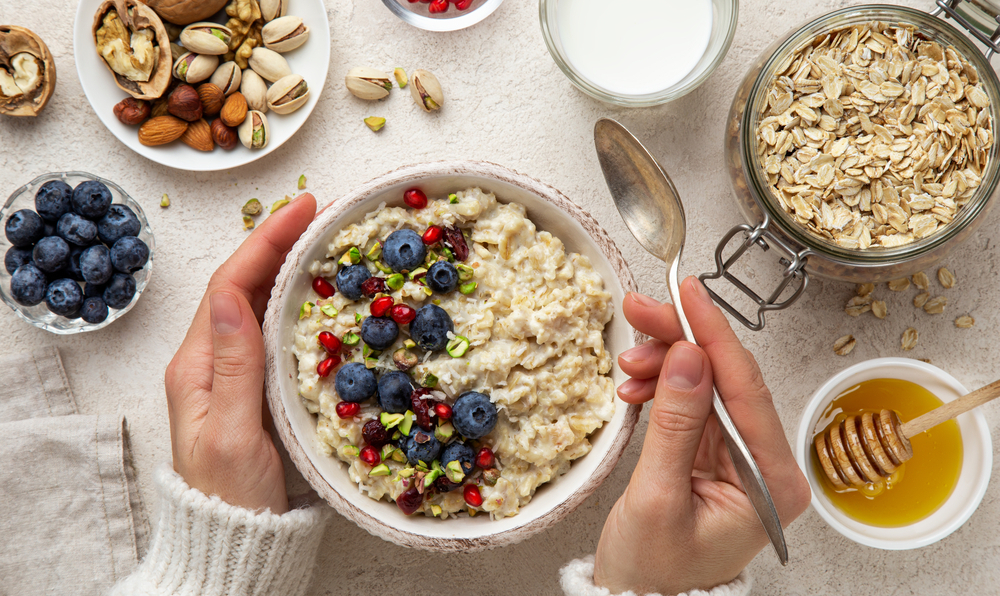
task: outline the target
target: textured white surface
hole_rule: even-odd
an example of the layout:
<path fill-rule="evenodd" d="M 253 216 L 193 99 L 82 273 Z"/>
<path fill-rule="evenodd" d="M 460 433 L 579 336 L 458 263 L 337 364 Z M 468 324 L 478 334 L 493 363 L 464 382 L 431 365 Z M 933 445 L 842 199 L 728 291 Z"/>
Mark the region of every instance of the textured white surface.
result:
<path fill-rule="evenodd" d="M 745 0 L 732 48 L 716 73 L 692 94 L 666 106 L 640 110 L 615 109 L 590 99 L 571 86 L 547 55 L 537 21 L 537 4 L 529 0 L 508 0 L 487 21 L 467 30 L 443 35 L 416 30 L 393 17 L 380 2 L 328 0 L 332 31 L 331 68 L 324 94 L 307 125 L 284 146 L 253 166 L 212 174 L 191 174 L 158 166 L 132 153 L 105 131 L 83 95 L 74 68 L 71 34 L 75 3 L 68 0 L 28 3 L 0 0 L 0 22 L 28 27 L 44 38 L 55 58 L 60 80 L 51 102 L 37 121 L 0 119 L 0 191 L 4 195 L 43 172 L 80 169 L 117 181 L 146 207 L 157 238 L 157 258 L 150 286 L 134 310 L 106 330 L 62 339 L 19 322 L 10 311 L 0 312 L 0 353 L 8 354 L 50 344 L 59 348 L 82 414 L 123 412 L 129 419 L 144 498 L 155 500 L 151 479 L 155 465 L 171 456 L 161 373 L 181 340 L 210 275 L 244 237 L 238 208 L 251 196 L 269 204 L 293 191 L 302 172 L 322 204 L 332 201 L 363 181 L 403 164 L 444 158 L 482 159 L 497 162 L 551 184 L 585 207 L 617 239 L 643 291 L 662 299 L 666 296 L 663 267 L 645 254 L 631 238 L 612 205 L 593 150 L 592 127 L 598 116 L 613 116 L 635 131 L 671 174 L 686 204 L 690 230 L 683 271 L 690 274 L 709 269 L 715 240 L 740 219 L 730 194 L 722 152 L 722 135 L 730 100 L 750 61 L 778 35 L 812 17 L 850 3 L 833 0 L 782 3 Z M 817 280 L 797 305 L 771 318 L 764 332 L 738 331 L 760 362 L 790 438 L 805 400 L 822 381 L 846 365 L 879 356 L 927 357 L 971 388 L 993 381 L 1000 369 L 996 278 L 1000 270 L 1000 211 L 994 211 L 980 231 L 946 263 L 959 279 L 944 315 L 929 316 L 911 307 L 912 291 L 893 295 L 881 287 L 891 313 L 886 320 L 848 318 L 841 309 L 854 290 L 848 285 Z M 392 546 L 336 516 L 325 536 L 312 594 L 428 593 L 557 594 L 559 567 L 571 559 L 593 552 L 607 512 L 627 482 L 638 455 L 644 425 L 607 482 L 573 514 L 549 532 L 504 550 L 467 555 L 433 555 Z M 882 552 L 854 545 L 830 530 L 811 509 L 788 529 L 791 564 L 783 569 L 766 550 L 751 565 L 756 594 L 934 595 L 996 592 L 1000 577 L 1000 489 L 994 481 L 978 511 L 963 528 L 937 545 L 913 552 Z M 350 66 L 426 68 L 438 74 L 447 95 L 444 109 L 438 114 L 423 114 L 407 94 L 396 91 L 386 100 L 369 105 L 347 94 L 342 78 Z M 858 337 L 858 347 L 845 359 L 832 355 L 832 341 L 847 332 Z M 911 324 L 920 330 L 920 345 L 907 355 L 898 351 L 900 333 Z M 375 135 L 360 120 L 369 115 L 386 116 L 389 124 Z M 985 407 L 994 437 L 1000 432 L 1000 404 Z M 952 319 L 968 312 L 977 319 L 973 330 L 956 330 Z M 287 469 L 293 494 L 304 486 L 295 469 Z M 173 205 L 162 211 L 157 205 L 161 194 L 168 193 Z M 627 9 L 628 3 L 608 2 L 609 10 Z M 928 8 L 931 0 L 912 0 L 906 4 Z"/>

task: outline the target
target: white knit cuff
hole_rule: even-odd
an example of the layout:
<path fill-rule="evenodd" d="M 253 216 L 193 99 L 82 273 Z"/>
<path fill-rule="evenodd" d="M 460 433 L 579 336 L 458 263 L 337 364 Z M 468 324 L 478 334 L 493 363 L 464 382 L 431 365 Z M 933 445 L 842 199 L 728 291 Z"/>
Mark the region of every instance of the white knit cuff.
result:
<path fill-rule="evenodd" d="M 572 561 L 560 570 L 560 581 L 562 589 L 567 596 L 612 596 L 609 589 L 596 586 L 593 580 L 595 561 L 595 555 L 590 555 L 584 558 Z M 752 581 L 744 570 L 735 579 L 728 583 L 719 585 L 707 591 L 701 590 L 693 590 L 675 596 L 747 596 L 752 586 Z M 615 596 L 638 596 L 634 591 L 627 591 Z M 659 594 L 648 594 L 644 596 L 662 596 Z"/>
<path fill-rule="evenodd" d="M 259 513 L 227 504 L 216 496 L 208 497 L 196 489 L 190 488 L 168 463 L 156 468 L 154 479 L 160 499 L 159 522 L 149 551 L 136 572 L 116 585 L 110 596 L 220 596 L 233 594 L 298 596 L 304 593 L 310 581 L 321 536 L 330 510 L 322 504 L 277 515 L 267 511 Z"/>

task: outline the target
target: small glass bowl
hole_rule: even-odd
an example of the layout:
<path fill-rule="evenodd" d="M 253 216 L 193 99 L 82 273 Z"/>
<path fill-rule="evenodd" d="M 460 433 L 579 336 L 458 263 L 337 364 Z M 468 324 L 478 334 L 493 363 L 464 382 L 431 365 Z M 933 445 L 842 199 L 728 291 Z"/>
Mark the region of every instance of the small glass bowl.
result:
<path fill-rule="evenodd" d="M 154 254 L 154 237 L 144 212 L 138 203 L 134 200 L 117 184 L 89 173 L 73 171 L 69 172 L 58 172 L 41 175 L 13 192 L 0 210 L 0 221 L 5 225 L 8 217 L 14 212 L 23 209 L 35 210 L 34 198 L 37 191 L 46 181 L 62 180 L 72 187 L 89 180 L 99 181 L 108 187 L 112 195 L 112 203 L 125 204 L 136 214 L 141 226 L 138 236 L 149 247 L 149 259 L 143 268 L 132 273 L 136 283 L 136 292 L 131 302 L 123 309 L 109 309 L 109 317 L 99 324 L 90 324 L 79 318 L 69 319 L 50 312 L 44 302 L 32 307 L 22 305 L 15 301 L 10 292 L 11 275 L 4 267 L 0 267 L 0 298 L 23 320 L 37 327 L 59 335 L 66 335 L 97 330 L 106 327 L 129 311 L 136 303 L 150 280 Z M 4 234 L 0 239 L 0 253 L 6 254 L 11 245 Z"/>
<path fill-rule="evenodd" d="M 469 8 L 459 11 L 452 5 L 443 13 L 433 14 L 428 11 L 429 4 L 421 1 L 399 0 L 383 0 L 384 4 L 398 17 L 409 24 L 422 29 L 432 31 L 453 31 L 463 29 L 479 23 L 491 14 L 499 7 L 503 0 L 474 0 Z"/>
<path fill-rule="evenodd" d="M 682 97 L 703 83 L 715 70 L 729 50 L 738 20 L 738 0 L 712 0 L 713 17 L 712 28 L 707 49 L 692 71 L 671 87 L 653 93 L 638 95 L 627 95 L 611 91 L 597 85 L 576 69 L 564 51 L 558 25 L 558 8 L 561 0 L 540 0 L 539 9 L 542 34 L 549 51 L 557 65 L 576 87 L 592 97 L 605 102 L 626 107 L 646 107 L 663 104 Z"/>

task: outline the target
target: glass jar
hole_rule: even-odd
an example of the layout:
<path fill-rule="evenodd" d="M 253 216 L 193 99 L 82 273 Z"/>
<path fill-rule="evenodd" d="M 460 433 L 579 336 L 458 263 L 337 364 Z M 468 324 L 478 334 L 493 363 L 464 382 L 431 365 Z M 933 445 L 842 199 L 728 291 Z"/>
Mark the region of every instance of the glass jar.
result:
<path fill-rule="evenodd" d="M 992 30 L 985 33 L 970 26 L 970 33 L 991 46 L 986 56 L 961 32 L 942 18 L 910 8 L 884 5 L 861 5 L 830 12 L 795 29 L 769 46 L 751 66 L 736 93 L 729 114 L 725 143 L 727 166 L 738 207 L 749 225 L 737 226 L 726 235 L 716 252 L 717 271 L 702 276 L 702 280 L 726 277 L 759 305 L 756 323 L 750 321 L 713 292 L 713 298 L 751 329 L 762 329 L 766 312 L 787 307 L 803 292 L 810 275 L 856 283 L 879 282 L 903 277 L 935 265 L 979 227 L 992 204 L 1000 177 L 1000 144 L 992 143 L 980 185 L 968 203 L 957 212 L 952 222 L 931 235 L 902 246 L 889 248 L 849 249 L 813 234 L 787 214 L 767 185 L 766 173 L 757 152 L 757 127 L 767 106 L 766 95 L 776 74 L 794 51 L 819 35 L 831 30 L 872 21 L 916 26 L 918 36 L 952 47 L 974 67 L 990 99 L 990 109 L 995 134 L 1000 120 L 1000 83 L 988 59 L 997 49 L 989 38 L 1000 39 Z M 784 280 L 769 298 L 758 297 L 727 270 L 744 253 L 754 246 L 779 249 L 785 269 Z M 944 9 L 942 0 L 937 11 L 969 23 L 971 5 L 954 0 Z M 722 255 L 729 242 L 741 233 L 744 241 L 727 259 Z M 779 297 L 790 292 L 792 296 L 780 302 Z"/>

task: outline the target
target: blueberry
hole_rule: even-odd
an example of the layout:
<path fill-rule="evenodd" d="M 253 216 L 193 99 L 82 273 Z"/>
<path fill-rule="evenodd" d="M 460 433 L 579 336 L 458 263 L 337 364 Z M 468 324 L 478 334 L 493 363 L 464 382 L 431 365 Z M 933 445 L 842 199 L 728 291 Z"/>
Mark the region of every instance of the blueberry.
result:
<path fill-rule="evenodd" d="M 63 277 L 68 277 L 76 281 L 84 281 L 83 275 L 80 266 L 80 257 L 85 249 L 83 247 L 70 245 L 70 254 L 68 263 L 65 269 L 58 271 L 54 274 L 56 279 Z"/>
<path fill-rule="evenodd" d="M 74 213 L 67 213 L 60 218 L 56 225 L 56 234 L 70 243 L 81 246 L 88 246 L 94 243 L 97 236 L 97 227 L 95 223 Z"/>
<path fill-rule="evenodd" d="M 43 237 L 55 236 L 57 235 L 56 228 L 54 224 L 50 222 L 45 222 L 44 226 L 44 230 Z"/>
<path fill-rule="evenodd" d="M 127 236 L 138 236 L 141 229 L 141 225 L 137 217 L 129 207 L 123 204 L 112 204 L 109 208 L 107 214 L 97 222 L 97 233 L 100 240 L 109 246 L 113 245 L 121 238 Z"/>
<path fill-rule="evenodd" d="M 104 290 L 102 298 L 108 307 L 118 309 L 125 308 L 131 301 L 136 291 L 136 283 L 132 276 L 124 273 L 114 273 Z"/>
<path fill-rule="evenodd" d="M 116 270 L 125 273 L 130 273 L 143 267 L 148 260 L 149 254 L 149 250 L 146 244 L 141 240 L 133 236 L 125 236 L 116 241 L 111 249 L 110 256 L 112 264 Z"/>
<path fill-rule="evenodd" d="M 13 274 L 19 267 L 32 261 L 32 250 L 29 248 L 15 246 L 8 249 L 5 255 L 4 262 L 6 270 L 9 274 Z"/>
<path fill-rule="evenodd" d="M 339 369 L 335 378 L 335 388 L 340 398 L 344 401 L 357 403 L 367 400 L 375 394 L 377 389 L 377 382 L 374 372 L 360 363 L 348 363 Z"/>
<path fill-rule="evenodd" d="M 32 245 L 41 239 L 44 233 L 44 222 L 38 214 L 33 211 L 26 209 L 22 209 L 9 216 L 5 225 L 5 232 L 7 240 L 14 246 L 23 247 Z"/>
<path fill-rule="evenodd" d="M 111 277 L 114 272 L 111 259 L 111 253 L 104 245 L 96 245 L 84 249 L 79 259 L 79 266 L 83 279 L 89 284 L 94 284 L 98 285 L 106 283 Z"/>
<path fill-rule="evenodd" d="M 468 439 L 478 439 L 486 435 L 493 430 L 497 421 L 497 410 L 489 397 L 482 393 L 471 391 L 460 395 L 453 405 L 453 415 L 452 422 L 455 428 L 460 434 Z"/>
<path fill-rule="evenodd" d="M 383 249 L 382 258 L 389 267 L 398 272 L 406 270 L 411 271 L 421 266 L 426 258 L 426 248 L 420 235 L 409 229 L 401 229 L 390 234 L 386 241 Z"/>
<path fill-rule="evenodd" d="M 10 283 L 10 291 L 15 301 L 25 306 L 34 306 L 44 301 L 47 285 L 47 281 L 44 273 L 33 264 L 29 263 L 18 268 L 12 275 Z"/>
<path fill-rule="evenodd" d="M 102 322 L 107 319 L 109 312 L 108 307 L 101 297 L 85 297 L 81 308 L 80 315 L 85 322 L 93 324 L 97 324 Z"/>
<path fill-rule="evenodd" d="M 474 467 L 475 453 L 472 447 L 462 442 L 453 442 L 444 448 L 441 455 L 441 465 L 446 468 L 448 464 L 453 461 L 457 461 L 460 463 L 462 470 L 465 475 L 469 475 L 472 471 Z"/>
<path fill-rule="evenodd" d="M 366 266 L 360 264 L 341 267 L 337 274 L 336 279 L 337 290 L 343 295 L 351 300 L 358 300 L 363 296 L 362 283 L 372 276 Z"/>
<path fill-rule="evenodd" d="M 74 190 L 65 182 L 61 180 L 51 180 L 40 187 L 35 196 L 35 207 L 38 214 L 44 221 L 56 222 L 63 215 L 71 211 L 71 198 Z"/>
<path fill-rule="evenodd" d="M 57 236 L 53 236 L 44 238 L 38 241 L 33 250 L 33 261 L 36 266 L 44 272 L 51 273 L 61 270 L 69 266 L 70 254 L 70 246 L 65 240 Z"/>
<path fill-rule="evenodd" d="M 98 220 L 106 214 L 112 201 L 111 191 L 104 184 L 98 181 L 84 181 L 74 189 L 71 200 L 72 209 L 75 213 L 92 220 Z"/>
<path fill-rule="evenodd" d="M 434 351 L 444 349 L 448 341 L 447 333 L 455 331 L 451 318 L 446 311 L 437 305 L 429 304 L 419 309 L 409 328 L 411 337 L 423 350 Z"/>
<path fill-rule="evenodd" d="M 105 285 L 99 285 L 88 283 L 86 283 L 84 287 L 84 294 L 85 298 L 94 297 L 102 297 L 105 289 Z"/>
<path fill-rule="evenodd" d="M 82 305 L 84 298 L 82 289 L 76 281 L 64 277 L 53 282 L 48 286 L 45 297 L 45 301 L 47 306 L 50 311 L 58 315 L 67 316 L 77 315 Z"/>
<path fill-rule="evenodd" d="M 433 434 L 417 429 L 413 431 L 412 435 L 406 438 L 402 445 L 408 461 L 411 465 L 415 465 L 421 461 L 429 467 L 434 460 L 437 459 L 441 452 L 442 446 L 440 442 Z"/>
<path fill-rule="evenodd" d="M 446 293 L 450 292 L 456 288 L 459 280 L 457 269 L 450 263 L 446 261 L 438 261 L 430 267 L 424 279 L 426 284 L 434 291 L 440 293 Z"/>
<path fill-rule="evenodd" d="M 385 411 L 391 413 L 403 413 L 410 408 L 413 385 L 408 374 L 398 371 L 393 371 L 382 375 L 378 380 L 378 392 L 377 397 L 378 405 Z"/>
<path fill-rule="evenodd" d="M 364 319 L 361 328 L 361 338 L 372 350 L 385 350 L 392 346 L 398 336 L 399 328 L 396 322 L 392 319 L 388 317 L 377 317 L 371 316 Z"/>

